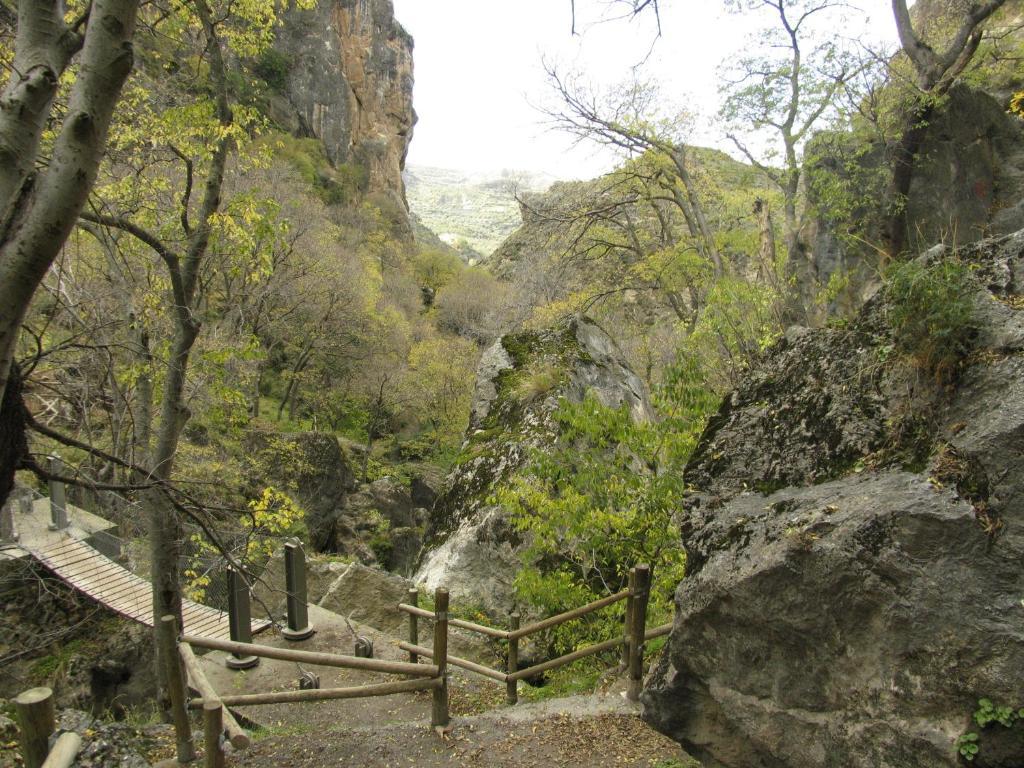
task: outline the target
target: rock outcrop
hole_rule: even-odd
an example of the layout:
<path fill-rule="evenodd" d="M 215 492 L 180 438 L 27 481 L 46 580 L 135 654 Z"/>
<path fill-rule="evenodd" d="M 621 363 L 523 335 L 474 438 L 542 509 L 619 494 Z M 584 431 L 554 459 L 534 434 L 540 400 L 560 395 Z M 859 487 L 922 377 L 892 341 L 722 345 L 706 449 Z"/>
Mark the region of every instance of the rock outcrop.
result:
<path fill-rule="evenodd" d="M 447 586 L 454 597 L 496 615 L 506 615 L 512 604 L 514 577 L 519 568 L 523 539 L 510 523 L 507 511 L 488 500 L 494 490 L 527 462 L 531 450 L 559 439 L 553 416 L 561 397 L 580 402 L 589 391 L 608 407 L 628 406 L 634 419 L 641 421 L 654 418 L 643 381 L 626 366 L 612 339 L 595 322 L 581 317 L 560 328 L 538 332 L 527 331 L 503 336 L 484 355 L 480 363 L 468 432 L 456 464 L 445 480 L 433 508 L 427 539 L 435 546 L 427 552 L 415 579 L 428 587 Z"/>
<path fill-rule="evenodd" d="M 956 740 L 967 732 L 979 733 L 980 751 L 972 765 L 999 768 L 1024 765 L 1024 725 L 980 727 L 971 717 L 982 697 L 1015 709 L 1024 706 L 1024 472 L 1024 231 L 959 251 L 982 285 L 977 292 L 977 338 L 954 387 L 938 387 L 895 354 L 883 293 L 871 300 L 850 328 L 790 333 L 712 418 L 686 472 L 692 488 L 683 532 L 690 574 L 676 592 L 677 615 L 668 645 L 651 672 L 643 699 L 646 719 L 710 765 L 732 768 L 938 768 L 959 765 Z"/>
<path fill-rule="evenodd" d="M 395 19 L 391 0 L 323 0 L 312 10 L 288 10 L 274 45 L 288 64 L 283 95 L 292 109 L 295 133 L 320 138 L 333 164 L 354 163 L 367 170 L 369 191 L 390 193 L 406 207 L 402 173 L 416 118 L 412 103 L 413 79 L 413 40 Z"/>

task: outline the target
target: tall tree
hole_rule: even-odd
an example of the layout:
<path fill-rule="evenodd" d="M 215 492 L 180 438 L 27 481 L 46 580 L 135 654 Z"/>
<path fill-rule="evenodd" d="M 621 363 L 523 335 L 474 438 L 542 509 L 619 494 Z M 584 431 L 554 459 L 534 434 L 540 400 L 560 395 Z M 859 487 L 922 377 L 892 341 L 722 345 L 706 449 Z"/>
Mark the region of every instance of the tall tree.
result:
<path fill-rule="evenodd" d="M 716 276 L 724 275 L 725 265 L 702 202 L 685 138 L 685 131 L 689 121 L 683 113 L 670 114 L 664 110 L 661 94 L 653 84 L 633 81 L 607 94 L 595 94 L 575 77 L 566 77 L 548 65 L 547 72 L 551 87 L 560 104 L 546 111 L 556 126 L 581 140 L 604 144 L 632 158 L 649 152 L 661 159 L 652 178 L 661 189 L 665 200 L 678 209 L 693 240 L 694 247 L 713 267 Z"/>
<path fill-rule="evenodd" d="M 169 320 L 163 344 L 167 351 L 160 361 L 160 398 L 144 480 L 158 486 L 146 493 L 154 615 L 181 615 L 182 589 L 180 575 L 183 522 L 164 488 L 173 478 L 175 459 L 183 430 L 191 415 L 187 395 L 190 361 L 205 318 L 216 301 L 217 271 L 235 269 L 253 271 L 268 269 L 277 207 L 244 194 L 228 201 L 224 195 L 229 161 L 260 127 L 253 111 L 233 101 L 229 67 L 266 49 L 272 39 L 278 5 L 272 0 L 243 4 L 220 0 L 195 0 L 174 4 L 153 19 L 161 41 L 181 41 L 175 49 L 152 51 L 160 69 L 141 74 L 121 121 L 111 161 L 89 209 L 81 214 L 85 227 L 102 227 L 135 241 L 139 257 L 148 252 L 164 266 L 162 302 Z M 247 156 L 245 162 L 258 162 L 256 156 Z"/>
<path fill-rule="evenodd" d="M 62 0 L 19 0 L 17 12 L 17 31 L 7 81 L 0 96 L 0 434 L 0 505 L 13 487 L 13 474 L 23 459 L 24 429 L 17 371 L 13 364 L 17 338 L 32 296 L 70 233 L 86 201 L 101 161 L 114 108 L 133 63 L 132 39 L 139 0 L 95 0 L 80 17 L 66 22 Z M 77 70 L 65 108 L 58 113 L 53 109 L 63 77 L 76 64 Z M 44 148 L 42 136 L 51 122 L 56 126 L 56 138 Z"/>
<path fill-rule="evenodd" d="M 916 25 L 906 0 L 892 0 L 892 7 L 902 49 L 913 70 L 912 91 L 906 105 L 900 133 L 894 148 L 888 203 L 890 207 L 885 235 L 888 257 L 897 257 L 905 250 L 908 236 L 907 200 L 911 190 L 918 155 L 928 135 L 929 119 L 938 101 L 953 87 L 970 63 L 982 42 L 984 23 L 1006 4 L 1006 0 L 992 0 L 959 4 L 949 11 L 948 25 L 934 24 L 941 34 L 943 27 L 952 29 L 944 40 L 931 39 L 920 30 L 920 19 Z"/>
<path fill-rule="evenodd" d="M 753 55 L 745 56 L 727 68 L 722 91 L 725 97 L 722 113 L 729 126 L 728 137 L 744 156 L 780 189 L 783 196 L 783 235 L 789 272 L 799 277 L 799 285 L 810 285 L 814 276 L 813 264 L 801 253 L 800 232 L 806 216 L 800 201 L 803 174 L 803 146 L 812 133 L 834 108 L 837 97 L 857 65 L 838 44 L 832 31 L 843 20 L 838 11 L 848 9 L 843 0 L 731 0 L 730 5 L 737 12 L 767 10 L 775 21 L 761 32 Z"/>

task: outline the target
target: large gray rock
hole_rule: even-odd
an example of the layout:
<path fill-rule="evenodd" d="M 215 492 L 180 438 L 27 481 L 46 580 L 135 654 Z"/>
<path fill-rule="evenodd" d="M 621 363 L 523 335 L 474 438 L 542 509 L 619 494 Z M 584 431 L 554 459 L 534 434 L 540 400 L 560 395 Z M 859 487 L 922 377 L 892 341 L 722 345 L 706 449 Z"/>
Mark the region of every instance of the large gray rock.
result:
<path fill-rule="evenodd" d="M 353 620 L 373 627 L 385 633 L 396 634 L 408 623 L 407 616 L 397 610 L 398 604 L 406 601 L 411 582 L 400 577 L 356 563 L 352 563 L 342 568 L 336 568 L 337 575 L 317 602 L 318 606 L 349 617 Z"/>
<path fill-rule="evenodd" d="M 912 186 L 907 202 L 909 220 L 914 223 L 909 248 L 921 250 L 938 241 L 956 245 L 969 244 L 987 236 L 1011 234 L 1024 226 L 1024 136 L 1021 119 L 1006 113 L 1006 95 L 999 91 L 988 92 L 961 85 L 954 88 L 929 119 L 928 135 L 916 161 Z M 849 221 L 838 223 L 820 217 L 803 233 L 819 279 L 825 285 L 833 274 L 853 279 L 844 300 L 855 302 L 863 298 L 863 291 L 877 284 L 877 266 L 874 253 L 862 247 L 863 242 L 877 242 L 885 224 L 885 210 L 867 205 L 857 210 Z M 891 153 L 879 143 L 867 145 L 853 135 L 824 133 L 813 139 L 807 155 L 833 179 L 854 173 L 865 179 L 886 177 Z M 936 0 L 930 6 L 947 5 L 946 0 Z M 852 242 L 847 236 L 851 227 L 856 229 Z M 1020 39 L 1019 24 L 1014 34 Z"/>
<path fill-rule="evenodd" d="M 1024 232 L 961 252 L 988 288 L 978 294 L 979 336 L 954 392 L 940 391 L 924 379 L 916 385 L 931 396 L 900 394 L 895 373 L 866 372 L 892 351 L 876 320 L 885 307 L 879 298 L 843 337 L 833 330 L 806 334 L 779 347 L 729 400 L 709 426 L 688 472 L 696 491 L 688 499 L 684 538 L 691 573 L 676 592 L 677 615 L 668 645 L 653 669 L 644 698 L 644 717 L 710 765 L 731 768 L 928 768 L 959 765 L 955 740 L 966 731 L 980 732 L 981 751 L 973 765 L 1006 768 L 1024 765 L 1021 725 L 981 729 L 970 719 L 980 697 L 1020 708 L 1024 684 L 1024 490 L 1024 314 L 1018 309 L 1024 288 Z M 932 448 L 924 469 L 918 463 L 925 445 Z M 900 425 L 917 424 L 909 443 Z M 878 421 L 888 423 L 888 430 L 870 429 Z"/>
<path fill-rule="evenodd" d="M 491 503 L 492 492 L 527 461 L 532 450 L 557 441 L 558 428 L 553 417 L 561 397 L 579 403 L 589 391 L 605 406 L 626 407 L 638 422 L 654 418 L 643 381 L 627 367 L 613 340 L 592 320 L 580 317 L 560 327 L 539 332 L 522 332 L 503 336 L 484 356 L 479 367 L 471 423 L 459 457 L 440 490 L 431 515 L 428 537 L 429 546 L 415 579 L 428 587 L 447 586 L 455 599 L 474 605 L 490 614 L 504 617 L 513 606 L 513 580 L 519 568 L 525 541 L 510 523 L 508 511 Z"/>

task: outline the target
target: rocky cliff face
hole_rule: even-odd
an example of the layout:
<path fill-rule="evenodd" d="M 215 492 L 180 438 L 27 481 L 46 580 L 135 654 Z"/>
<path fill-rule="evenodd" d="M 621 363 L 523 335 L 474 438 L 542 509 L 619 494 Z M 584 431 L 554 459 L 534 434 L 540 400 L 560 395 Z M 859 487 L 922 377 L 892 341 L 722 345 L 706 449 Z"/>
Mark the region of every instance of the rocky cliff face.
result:
<path fill-rule="evenodd" d="M 513 603 L 512 582 L 520 566 L 522 534 L 512 528 L 506 511 L 488 501 L 494 490 L 527 462 L 531 450 L 559 438 L 553 415 L 562 396 L 578 403 L 590 391 L 607 407 L 627 406 L 637 421 L 654 418 L 643 381 L 626 366 L 612 339 L 594 322 L 582 317 L 561 328 L 504 335 L 484 355 L 480 364 L 469 429 L 460 457 L 444 482 L 434 506 L 429 531 L 434 547 L 427 552 L 415 580 L 429 587 L 447 586 L 454 597 L 474 604 L 495 615 L 506 615 Z"/>
<path fill-rule="evenodd" d="M 369 190 L 388 193 L 405 203 L 402 172 L 416 117 L 412 106 L 413 74 L 413 40 L 395 19 L 391 0 L 322 0 L 313 11 L 289 10 L 274 46 L 285 58 L 288 68 L 284 95 L 294 112 L 296 132 L 321 139 L 333 164 L 357 163 L 367 169 Z"/>
<path fill-rule="evenodd" d="M 644 717 L 710 765 L 731 768 L 935 768 L 960 764 L 955 741 L 965 732 L 979 733 L 981 750 L 972 765 L 1005 768 L 1024 765 L 1024 725 L 980 727 L 971 717 L 982 697 L 1015 709 L 1024 706 L 1024 568 L 1024 311 L 1024 231 L 960 251 L 977 275 L 977 339 L 954 388 L 939 387 L 894 357 L 884 294 L 871 299 L 850 328 L 791 332 L 713 417 L 686 471 L 692 488 L 683 535 L 690 573 L 676 593 L 677 616 L 669 642 L 650 676 L 644 698 Z"/>

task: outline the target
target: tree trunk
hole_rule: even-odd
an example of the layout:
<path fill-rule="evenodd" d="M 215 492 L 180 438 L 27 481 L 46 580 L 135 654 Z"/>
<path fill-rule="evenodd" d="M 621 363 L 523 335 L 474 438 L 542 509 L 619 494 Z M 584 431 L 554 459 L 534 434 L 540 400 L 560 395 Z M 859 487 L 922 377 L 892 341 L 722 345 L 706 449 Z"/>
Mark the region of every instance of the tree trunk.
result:
<path fill-rule="evenodd" d="M 92 187 L 104 149 L 112 112 L 134 61 L 131 44 L 138 0 L 94 0 L 81 54 L 81 67 L 70 94 L 67 112 L 45 170 L 20 172 L 21 164 L 32 168 L 58 79 L 74 49 L 64 50 L 64 59 L 55 61 L 53 51 L 72 44 L 76 37 L 62 26 L 55 2 L 21 3 L 15 63 L 24 62 L 5 89 L 0 114 L 0 155 L 6 155 L 0 175 L 0 399 L 7 385 L 19 330 L 33 295 L 73 227 Z M 17 155 L 19 164 L 10 165 L 9 157 Z M 57 22 L 63 31 L 53 39 Z"/>
<path fill-rule="evenodd" d="M 25 408 L 22 398 L 22 382 L 18 365 L 12 366 L 7 386 L 0 401 L 0 508 L 5 504 L 14 484 L 15 471 L 20 467 L 28 452 L 25 430 Z"/>
<path fill-rule="evenodd" d="M 909 236 L 909 225 L 908 204 L 918 155 L 928 135 L 929 123 L 933 110 L 932 104 L 919 104 L 906 118 L 900 138 L 896 145 L 893 160 L 893 169 L 888 198 L 889 214 L 884 235 L 886 256 L 890 259 L 899 258 L 907 248 Z"/>

